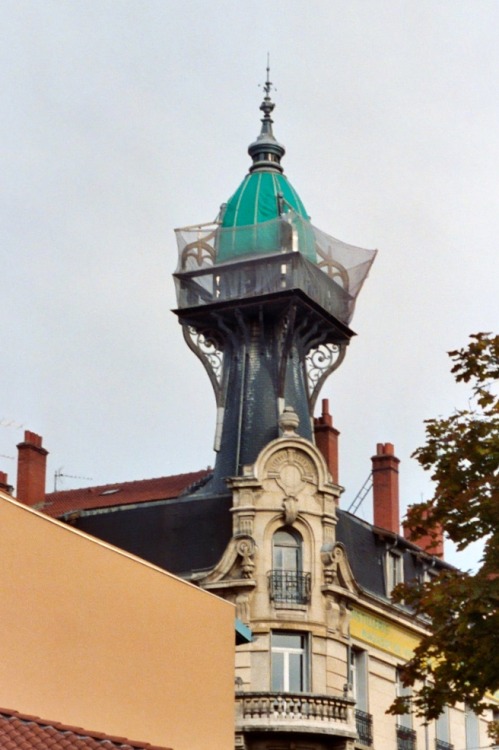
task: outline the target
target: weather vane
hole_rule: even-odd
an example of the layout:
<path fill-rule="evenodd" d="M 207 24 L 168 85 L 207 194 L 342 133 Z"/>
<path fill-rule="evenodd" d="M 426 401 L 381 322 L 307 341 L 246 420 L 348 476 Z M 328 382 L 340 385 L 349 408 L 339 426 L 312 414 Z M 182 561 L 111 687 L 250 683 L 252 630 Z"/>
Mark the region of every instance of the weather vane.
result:
<path fill-rule="evenodd" d="M 266 74 L 267 72 L 266 80 L 264 84 L 258 84 L 263 88 L 265 92 L 266 97 L 269 98 L 270 92 L 272 89 L 277 90 L 273 83 L 270 80 L 270 55 L 271 54 L 267 53 L 267 61 Z"/>

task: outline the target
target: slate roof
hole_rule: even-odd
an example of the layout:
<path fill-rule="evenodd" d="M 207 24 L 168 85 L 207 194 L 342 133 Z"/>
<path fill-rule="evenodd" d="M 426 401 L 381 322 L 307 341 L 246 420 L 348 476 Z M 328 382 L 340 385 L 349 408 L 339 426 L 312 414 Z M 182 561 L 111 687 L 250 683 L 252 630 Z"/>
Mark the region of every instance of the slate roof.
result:
<path fill-rule="evenodd" d="M 45 497 L 45 502 L 37 508 L 52 517 L 58 518 L 66 514 L 79 511 L 113 507 L 176 498 L 187 489 L 211 474 L 210 468 L 199 471 L 164 477 L 69 490 L 48 493 Z"/>
<path fill-rule="evenodd" d="M 389 548 L 396 548 L 403 556 L 404 580 L 409 581 L 418 577 L 431 559 L 436 571 L 453 568 L 450 564 L 426 553 L 417 545 L 392 532 L 378 528 L 354 515 L 338 508 L 337 515 L 336 539 L 345 546 L 352 571 L 357 582 L 362 588 L 378 597 L 388 600 L 384 571 L 384 564 L 387 547 L 387 538 Z M 423 558 L 426 562 L 423 567 Z"/>
<path fill-rule="evenodd" d="M 223 495 L 197 494 L 194 490 L 213 474 L 211 468 L 185 474 L 50 493 L 46 495 L 45 503 L 38 508 L 50 516 L 67 519 L 81 530 L 134 554 L 177 575 L 189 577 L 193 572 L 208 569 L 217 563 L 225 550 L 232 534 L 232 498 L 230 492 Z M 369 523 L 345 511 L 338 509 L 337 540 L 345 545 L 354 576 L 362 588 L 381 598 L 387 598 L 385 585 L 384 562 L 386 551 L 386 536 Z M 404 580 L 411 580 L 421 573 L 420 549 L 397 534 L 396 545 L 404 558 Z M 450 566 L 442 561 L 434 561 L 437 569 Z"/>
<path fill-rule="evenodd" d="M 158 746 L 154 746 L 147 743 L 131 741 L 125 738 L 114 737 L 103 733 L 88 731 L 80 728 L 68 726 L 57 722 L 46 721 L 39 718 L 0 708 L 0 749 L 5 750 L 111 750 L 115 748 L 119 750 L 168 750 Z"/>

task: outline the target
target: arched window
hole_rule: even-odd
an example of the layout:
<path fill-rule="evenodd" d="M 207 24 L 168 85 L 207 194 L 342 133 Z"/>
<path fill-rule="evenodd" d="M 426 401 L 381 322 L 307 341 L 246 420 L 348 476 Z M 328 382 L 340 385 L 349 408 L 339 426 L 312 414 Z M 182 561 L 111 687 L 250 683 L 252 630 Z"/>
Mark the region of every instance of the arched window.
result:
<path fill-rule="evenodd" d="M 310 573 L 304 573 L 302 566 L 302 551 L 303 541 L 301 536 L 296 530 L 288 528 L 280 528 L 274 534 L 272 540 L 272 569 L 268 574 L 270 597 L 274 602 L 276 606 L 287 606 L 297 604 L 304 604 L 310 600 Z"/>
<path fill-rule="evenodd" d="M 272 566 L 274 570 L 301 572 L 302 568 L 302 538 L 295 530 L 280 529 L 274 533 L 273 540 L 273 562 Z"/>

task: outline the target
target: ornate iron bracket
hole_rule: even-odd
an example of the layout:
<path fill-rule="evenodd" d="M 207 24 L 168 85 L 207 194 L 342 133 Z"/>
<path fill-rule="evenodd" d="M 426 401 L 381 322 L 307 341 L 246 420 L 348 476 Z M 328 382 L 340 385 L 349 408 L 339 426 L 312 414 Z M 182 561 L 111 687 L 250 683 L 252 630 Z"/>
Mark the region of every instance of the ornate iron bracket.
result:
<path fill-rule="evenodd" d="M 305 358 L 305 369 L 307 380 L 311 413 L 313 413 L 318 395 L 326 378 L 342 363 L 346 353 L 346 344 L 341 344 L 325 343 L 317 346 L 309 351 Z"/>
<path fill-rule="evenodd" d="M 222 391 L 223 360 L 223 344 L 220 336 L 216 331 L 208 329 L 200 330 L 188 325 L 182 325 L 184 338 L 187 344 L 200 360 L 208 373 L 214 391 L 217 406 L 219 406 L 221 401 Z"/>

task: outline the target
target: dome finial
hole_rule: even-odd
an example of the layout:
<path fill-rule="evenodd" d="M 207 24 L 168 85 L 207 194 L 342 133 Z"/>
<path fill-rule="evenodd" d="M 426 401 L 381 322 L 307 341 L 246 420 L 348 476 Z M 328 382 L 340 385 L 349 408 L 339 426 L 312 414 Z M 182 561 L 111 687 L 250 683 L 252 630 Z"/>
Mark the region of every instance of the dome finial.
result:
<path fill-rule="evenodd" d="M 260 108 L 264 113 L 264 117 L 262 122 L 268 121 L 272 122 L 270 115 L 276 105 L 271 101 L 270 96 L 271 89 L 275 87 L 270 80 L 270 56 L 267 52 L 267 67 L 266 69 L 267 75 L 265 83 L 263 85 L 265 96 Z"/>
<path fill-rule="evenodd" d="M 264 98 L 260 106 L 260 109 L 264 115 L 261 121 L 262 123 L 261 131 L 256 141 L 249 146 L 248 151 L 253 160 L 253 164 L 250 168 L 250 172 L 262 169 L 270 169 L 282 172 L 283 168 L 280 164 L 280 160 L 285 152 L 284 147 L 276 141 L 273 134 L 272 127 L 273 122 L 271 114 L 276 106 L 270 97 L 271 88 L 276 88 L 270 80 L 270 73 L 269 52 L 267 55 L 266 80 L 263 85 L 264 93 Z"/>

